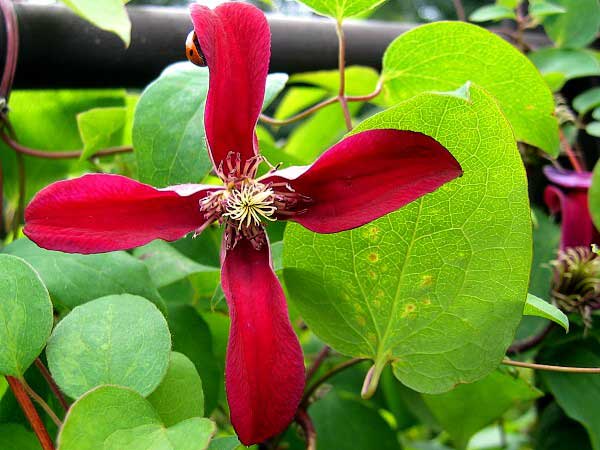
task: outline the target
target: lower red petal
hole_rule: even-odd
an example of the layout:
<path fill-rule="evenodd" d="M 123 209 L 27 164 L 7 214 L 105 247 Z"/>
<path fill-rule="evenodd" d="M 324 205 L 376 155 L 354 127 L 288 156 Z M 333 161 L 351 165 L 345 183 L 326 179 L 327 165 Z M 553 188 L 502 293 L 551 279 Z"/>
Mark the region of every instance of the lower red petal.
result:
<path fill-rule="evenodd" d="M 99 253 L 131 248 L 143 245 L 155 239 L 173 241 L 202 226 L 205 221 L 198 202 L 208 193 L 219 188 L 210 186 L 194 185 L 183 185 L 161 190 L 122 176 L 103 174 L 91 174 L 78 178 L 54 183 L 38 193 L 26 209 L 24 233 L 41 247 L 52 250 L 74 253 Z"/>
<path fill-rule="evenodd" d="M 461 166 L 447 149 L 432 138 L 417 132 L 386 129 L 377 129 L 349 136 L 328 150 L 312 165 L 306 169 L 298 168 L 285 169 L 265 178 L 263 183 L 287 181 L 295 191 L 312 199 L 305 213 L 290 218 L 311 230 L 320 233 L 333 233 L 358 227 L 389 213 L 435 190 L 444 184 L 462 175 Z"/>
<path fill-rule="evenodd" d="M 261 442 L 283 431 L 293 419 L 303 394 L 305 373 L 301 347 L 290 323 L 283 290 L 271 266 L 270 252 L 268 246 L 256 251 L 247 240 L 243 239 L 225 255 L 222 271 L 222 286 L 229 305 L 231 325 L 226 364 L 226 388 L 232 423 L 242 443 L 249 445 Z"/>

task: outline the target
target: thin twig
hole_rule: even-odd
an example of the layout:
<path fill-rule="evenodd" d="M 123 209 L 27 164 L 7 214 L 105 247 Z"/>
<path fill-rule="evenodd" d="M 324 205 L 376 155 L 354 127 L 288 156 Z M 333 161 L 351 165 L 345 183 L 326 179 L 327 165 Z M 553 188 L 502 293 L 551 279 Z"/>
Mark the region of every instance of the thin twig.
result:
<path fill-rule="evenodd" d="M 28 156 L 47 159 L 76 159 L 81 157 L 82 151 L 78 150 L 69 151 L 48 151 L 35 149 L 22 145 L 18 143 L 4 132 L 0 132 L 0 138 L 12 149 L 16 152 Z M 95 153 L 92 157 L 97 157 L 106 156 L 124 153 L 128 153 L 133 151 L 133 147 L 129 146 L 118 146 L 101 150 Z"/>
<path fill-rule="evenodd" d="M 531 349 L 535 347 L 543 341 L 554 327 L 554 323 L 551 322 L 539 333 L 526 339 L 514 342 L 508 349 L 507 352 L 509 355 L 522 353 Z"/>
<path fill-rule="evenodd" d="M 35 361 L 36 366 L 46 381 L 52 391 L 64 410 L 67 412 L 70 406 L 68 402 L 58 386 L 47 368 L 41 360 L 38 357 Z"/>
<path fill-rule="evenodd" d="M 575 171 L 580 173 L 585 171 L 582 164 L 568 141 L 561 128 L 559 132 L 560 141 L 565 152 Z"/>
<path fill-rule="evenodd" d="M 302 429 L 304 433 L 306 445 L 306 450 L 317 450 L 317 434 L 311 419 L 307 412 L 303 409 L 299 409 L 295 417 L 295 421 L 299 424 Z"/>
<path fill-rule="evenodd" d="M 340 80 L 338 96 L 338 100 L 341 106 L 348 131 L 351 131 L 353 127 L 351 115 L 348 106 L 345 89 L 346 89 L 345 71 L 346 61 L 345 63 L 346 43 L 345 36 L 341 21 L 336 21 L 336 30 L 338 38 L 339 47 L 338 60 L 338 65 Z"/>
<path fill-rule="evenodd" d="M 559 366 L 540 364 L 515 361 L 505 358 L 502 362 L 502 364 L 513 366 L 538 370 L 560 372 L 570 373 L 591 374 L 600 374 L 600 368 L 568 367 L 570 366 Z"/>
<path fill-rule="evenodd" d="M 46 413 L 56 425 L 60 428 L 62 425 L 62 423 L 51 408 L 28 384 L 24 378 L 21 382 L 23 387 L 27 393 Z"/>
<path fill-rule="evenodd" d="M 331 348 L 326 345 L 319 353 L 312 364 L 308 369 L 306 373 L 306 380 L 309 381 L 315 374 L 323 362 L 329 355 Z"/>
<path fill-rule="evenodd" d="M 40 443 L 43 450 L 54 450 L 54 445 L 43 422 L 39 416 L 34 406 L 19 379 L 9 376 L 5 377 L 15 397 L 28 420 Z"/>
<path fill-rule="evenodd" d="M 461 0 L 453 0 L 453 2 L 456 13 L 458 20 L 463 21 L 467 21 L 467 20 L 464 7 Z"/>
<path fill-rule="evenodd" d="M 19 40 L 18 23 L 12 2 L 9 0 L 0 0 L 0 9 L 4 20 L 4 24 L 6 39 L 5 38 L 6 45 L 4 66 L 2 76 L 0 82 L 0 95 L 7 103 L 11 92 L 18 58 Z"/>
<path fill-rule="evenodd" d="M 287 125 L 298 121 L 316 112 L 321 109 L 338 101 L 338 97 L 331 97 L 311 107 L 304 111 L 289 118 L 285 119 L 275 119 L 270 117 L 263 114 L 260 115 L 260 120 L 271 125 L 280 126 Z"/>
<path fill-rule="evenodd" d="M 346 98 L 348 102 L 358 102 L 369 101 L 373 99 L 378 96 L 381 92 L 383 88 L 383 79 L 381 78 L 380 77 L 374 91 L 372 93 L 362 96 L 347 96 Z"/>
<path fill-rule="evenodd" d="M 343 362 L 335 366 L 319 378 L 309 387 L 307 389 L 304 395 L 300 404 L 300 408 L 305 408 L 308 404 L 310 398 L 318 388 L 320 386 L 325 382 L 338 373 L 344 370 L 365 360 L 361 358 L 354 358 Z"/>

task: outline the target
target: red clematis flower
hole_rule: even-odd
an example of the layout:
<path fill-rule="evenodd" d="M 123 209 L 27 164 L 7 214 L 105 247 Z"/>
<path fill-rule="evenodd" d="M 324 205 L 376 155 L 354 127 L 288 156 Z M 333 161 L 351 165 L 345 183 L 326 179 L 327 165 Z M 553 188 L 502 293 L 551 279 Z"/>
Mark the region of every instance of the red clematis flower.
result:
<path fill-rule="evenodd" d="M 416 132 L 392 130 L 372 130 L 350 136 L 328 150 L 312 166 L 273 170 L 260 179 L 255 177 L 260 161 L 255 130 L 263 99 L 270 54 L 270 33 L 264 14 L 255 7 L 241 3 L 223 4 L 214 10 L 195 4 L 190 7 L 200 54 L 210 70 L 210 83 L 205 112 L 206 136 L 215 170 L 224 186 L 184 185 L 158 189 L 118 175 L 95 174 L 53 184 L 38 193 L 26 210 L 25 234 L 42 247 L 66 252 L 95 253 L 126 249 L 142 245 L 155 239 L 176 240 L 191 232 L 199 233 L 214 221 L 225 226 L 222 250 L 222 285 L 232 317 L 226 364 L 226 387 L 232 423 L 241 441 L 247 445 L 260 442 L 284 430 L 293 418 L 303 393 L 305 374 L 301 348 L 289 320 L 284 294 L 272 267 L 268 241 L 264 226 L 270 221 L 288 219 L 319 233 L 333 233 L 358 227 L 399 208 L 461 175 L 461 167 L 451 154 L 432 138 Z"/>
<path fill-rule="evenodd" d="M 544 200 L 552 214 L 561 214 L 562 220 L 560 249 L 563 250 L 569 247 L 588 247 L 593 243 L 600 243 L 599 234 L 594 225 L 591 218 L 588 205 L 588 191 L 591 184 L 592 172 L 579 172 L 557 169 L 551 166 L 546 166 L 543 171 L 547 178 L 557 186 L 548 185 L 544 193 Z"/>

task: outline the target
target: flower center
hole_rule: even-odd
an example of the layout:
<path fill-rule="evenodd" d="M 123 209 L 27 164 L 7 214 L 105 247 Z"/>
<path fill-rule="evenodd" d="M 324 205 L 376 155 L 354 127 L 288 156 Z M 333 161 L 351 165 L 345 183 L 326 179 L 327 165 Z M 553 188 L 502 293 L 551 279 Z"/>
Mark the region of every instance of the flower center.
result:
<path fill-rule="evenodd" d="M 243 227 L 258 226 L 261 224 L 262 219 L 273 221 L 277 220 L 273 217 L 278 208 L 274 205 L 275 199 L 275 195 L 272 189 L 258 182 L 247 180 L 240 187 L 232 189 L 226 199 L 224 216 L 236 222 L 238 230 Z"/>

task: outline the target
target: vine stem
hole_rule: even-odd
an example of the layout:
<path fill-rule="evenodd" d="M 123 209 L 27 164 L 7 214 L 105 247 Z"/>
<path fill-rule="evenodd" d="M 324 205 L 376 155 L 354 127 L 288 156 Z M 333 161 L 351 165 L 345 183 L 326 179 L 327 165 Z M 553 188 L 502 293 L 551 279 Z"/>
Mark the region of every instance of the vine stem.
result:
<path fill-rule="evenodd" d="M 308 381 L 312 378 L 319 368 L 323 362 L 329 355 L 331 348 L 326 345 L 318 354 L 315 360 L 312 364 L 308 369 L 306 375 L 306 380 Z"/>
<path fill-rule="evenodd" d="M 70 406 L 65 397 L 58 386 L 47 368 L 41 360 L 38 357 L 35 361 L 36 366 L 44 378 L 57 399 L 61 405 L 65 412 L 67 412 Z"/>
<path fill-rule="evenodd" d="M 24 378 L 21 382 L 24 389 L 27 393 L 46 413 L 56 425 L 60 428 L 62 423 L 51 408 L 28 384 Z"/>
<path fill-rule="evenodd" d="M 305 409 L 309 402 L 310 398 L 318 388 L 322 384 L 338 373 L 344 370 L 365 360 L 361 358 L 354 358 L 343 362 L 335 366 L 315 381 L 306 391 L 301 401 L 300 405 L 300 409 Z"/>
<path fill-rule="evenodd" d="M 540 364 L 515 361 L 505 358 L 502 362 L 502 364 L 518 367 L 527 368 L 537 370 L 571 373 L 588 374 L 600 374 L 600 368 L 575 367 Z"/>
<path fill-rule="evenodd" d="M 463 22 L 467 20 L 465 10 L 461 0 L 453 0 L 454 7 L 457 15 L 458 20 L 463 21 Z"/>
<path fill-rule="evenodd" d="M 579 160 L 572 147 L 568 141 L 562 129 L 559 132 L 560 141 L 571 164 L 574 170 L 579 173 L 584 172 L 582 165 Z"/>
<path fill-rule="evenodd" d="M 317 450 L 317 434 L 312 421 L 310 417 L 307 412 L 303 409 L 299 409 L 296 415 L 295 420 L 300 426 L 304 432 L 306 444 L 306 450 Z"/>
<path fill-rule="evenodd" d="M 338 100 L 342 108 L 347 129 L 349 131 L 353 129 L 351 115 L 348 106 L 348 101 L 345 94 L 346 84 L 345 67 L 346 69 L 346 59 L 345 55 L 346 51 L 346 40 L 341 21 L 339 19 L 336 23 L 336 30 L 338 38 L 339 47 L 338 60 L 338 67 L 340 76 L 340 80 L 338 96 Z"/>
<path fill-rule="evenodd" d="M 54 445 L 43 422 L 42 421 L 19 379 L 10 376 L 6 376 L 6 379 L 14 395 L 26 416 L 41 445 L 43 450 L 55 450 Z"/>
<path fill-rule="evenodd" d="M 554 323 L 550 322 L 540 333 L 523 340 L 514 342 L 508 349 L 506 354 L 517 354 L 522 353 L 531 349 L 535 347 L 543 341 L 554 327 Z"/>

